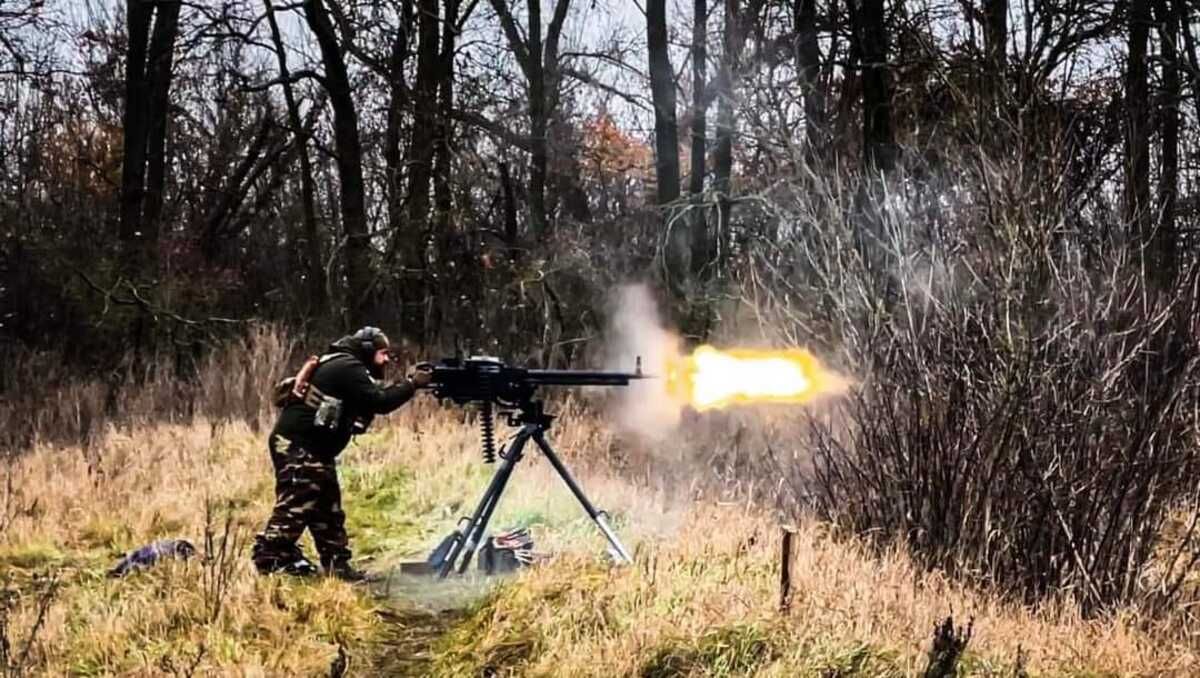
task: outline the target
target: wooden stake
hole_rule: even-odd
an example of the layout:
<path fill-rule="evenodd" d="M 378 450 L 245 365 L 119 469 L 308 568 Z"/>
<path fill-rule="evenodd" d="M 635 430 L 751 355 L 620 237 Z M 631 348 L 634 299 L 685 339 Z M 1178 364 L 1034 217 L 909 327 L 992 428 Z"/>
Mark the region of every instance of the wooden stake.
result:
<path fill-rule="evenodd" d="M 789 612 L 791 601 L 791 578 L 792 546 L 795 528 L 783 525 L 782 532 L 781 563 L 780 574 L 780 611 L 784 613 Z"/>

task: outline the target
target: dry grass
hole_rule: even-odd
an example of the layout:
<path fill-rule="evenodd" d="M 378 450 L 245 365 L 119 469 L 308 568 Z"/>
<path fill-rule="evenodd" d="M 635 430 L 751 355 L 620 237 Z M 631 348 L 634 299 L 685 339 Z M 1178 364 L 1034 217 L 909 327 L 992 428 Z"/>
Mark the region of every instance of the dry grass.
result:
<path fill-rule="evenodd" d="M 484 598 L 435 645 L 438 675 L 476 675 L 486 669 L 523 675 L 913 675 L 921 671 L 933 626 L 948 614 L 976 620 L 967 666 L 979 675 L 1008 675 L 1020 648 L 1032 674 L 1181 675 L 1198 670 L 1192 651 L 1170 634 L 1139 631 L 1134 618 L 1083 621 L 1066 604 L 1025 609 L 919 571 L 902 552 L 873 557 L 854 541 L 837 539 L 818 523 L 799 527 L 791 614 L 777 613 L 778 530 L 773 519 L 742 504 L 670 503 L 661 492 L 638 488 L 604 470 L 628 448 L 570 403 L 552 438 L 598 505 L 613 510 L 616 526 L 637 554 L 635 567 L 612 569 L 600 562 L 604 544 L 547 464 L 533 457 L 520 468 L 493 525 L 532 525 L 538 548 L 565 553 L 562 558 L 527 573 Z M 271 482 L 262 436 L 241 423 L 218 425 L 199 420 L 188 425 L 156 425 L 131 434 L 110 430 L 87 448 L 40 445 L 7 467 L 13 482 L 0 488 L 0 582 L 17 593 L 7 632 L 19 648 L 39 614 L 38 574 L 55 572 L 61 581 L 27 660 L 33 673 L 55 675 L 327 675 L 340 645 L 350 657 L 349 675 L 374 675 L 396 617 L 379 613 L 398 603 L 334 581 L 297 582 L 253 575 L 244 544 L 270 510 Z M 491 471 L 478 462 L 476 432 L 460 412 L 418 402 L 348 450 L 342 469 L 352 543 L 368 568 L 386 572 L 399 559 L 426 550 L 472 507 Z M 227 541 L 234 557 L 168 565 L 120 580 L 102 576 L 122 551 L 161 537 L 187 537 L 205 551 L 206 531 L 214 553 Z"/>
<path fill-rule="evenodd" d="M 1031 675 L 1195 675 L 1200 666 L 1191 648 L 1135 629 L 1135 620 L 1124 617 L 1085 622 L 1070 604 L 1048 604 L 1030 610 L 918 570 L 902 552 L 873 557 L 855 542 L 839 540 L 818 523 L 800 526 L 794 545 L 794 594 L 789 614 L 777 613 L 780 534 L 768 517 L 718 506 L 691 509 L 681 532 L 673 539 L 638 551 L 636 568 L 612 571 L 575 557 L 527 574 L 484 606 L 445 643 L 441 667 L 449 673 L 490 669 L 522 675 L 921 675 L 934 625 L 951 612 L 959 621 L 974 617 L 975 634 L 965 665 L 971 675 L 1012 675 L 1020 652 Z"/>
<path fill-rule="evenodd" d="M 242 425 L 220 427 L 198 424 L 155 427 L 133 435 L 112 432 L 90 449 L 40 447 L 10 466 L 19 510 L 0 539 L 0 562 L 9 585 L 20 589 L 37 571 L 57 571 L 65 580 L 38 639 L 44 653 L 41 669 L 48 675 L 143 675 L 224 673 L 314 675 L 326 671 L 339 643 L 362 643 L 377 631 L 372 602 L 338 583 L 321 581 L 310 585 L 254 576 L 243 547 L 219 558 L 223 541 L 230 547 L 242 546 L 269 509 L 270 481 L 261 442 Z M 116 581 L 103 575 L 123 551 L 164 536 L 190 538 L 209 559 L 169 565 Z M 35 610 L 30 603 L 20 605 L 15 628 L 27 627 Z"/>

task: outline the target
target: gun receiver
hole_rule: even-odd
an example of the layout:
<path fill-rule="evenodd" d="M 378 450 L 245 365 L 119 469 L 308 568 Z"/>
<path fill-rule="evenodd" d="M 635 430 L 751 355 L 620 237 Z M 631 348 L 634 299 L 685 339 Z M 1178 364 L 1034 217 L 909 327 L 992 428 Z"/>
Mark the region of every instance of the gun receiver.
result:
<path fill-rule="evenodd" d="M 472 403 L 495 403 L 507 409 L 515 409 L 530 401 L 538 386 L 627 386 L 631 380 L 646 378 L 641 372 L 639 357 L 636 372 L 623 372 L 529 369 L 509 366 L 497 358 L 480 356 L 464 359 L 450 358 L 431 365 L 432 377 L 427 389 L 431 389 L 438 399 L 447 399 L 461 405 Z"/>

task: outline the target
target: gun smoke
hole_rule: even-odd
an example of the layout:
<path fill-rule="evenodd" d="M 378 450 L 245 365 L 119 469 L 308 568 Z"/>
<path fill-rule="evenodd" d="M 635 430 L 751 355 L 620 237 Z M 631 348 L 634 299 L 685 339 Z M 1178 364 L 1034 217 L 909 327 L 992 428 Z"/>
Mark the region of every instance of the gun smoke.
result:
<path fill-rule="evenodd" d="M 640 356 L 643 371 L 654 378 L 634 382 L 620 394 L 615 414 L 619 428 L 652 441 L 659 441 L 671 434 L 680 423 L 683 406 L 667 392 L 667 383 L 664 373 L 670 363 L 681 355 L 681 339 L 664 327 L 658 307 L 649 288 L 644 283 L 620 286 L 612 295 L 609 333 L 609 347 L 605 369 L 629 370 Z"/>

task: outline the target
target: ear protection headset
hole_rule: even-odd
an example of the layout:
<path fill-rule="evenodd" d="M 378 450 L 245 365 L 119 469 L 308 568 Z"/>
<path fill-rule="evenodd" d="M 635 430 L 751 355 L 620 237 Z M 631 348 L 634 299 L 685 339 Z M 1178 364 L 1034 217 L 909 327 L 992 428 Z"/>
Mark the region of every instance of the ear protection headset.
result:
<path fill-rule="evenodd" d="M 366 326 L 356 332 L 352 337 L 358 341 L 362 352 L 364 356 L 370 356 L 374 354 L 376 350 L 374 340 L 384 334 L 379 328 L 371 326 Z"/>

